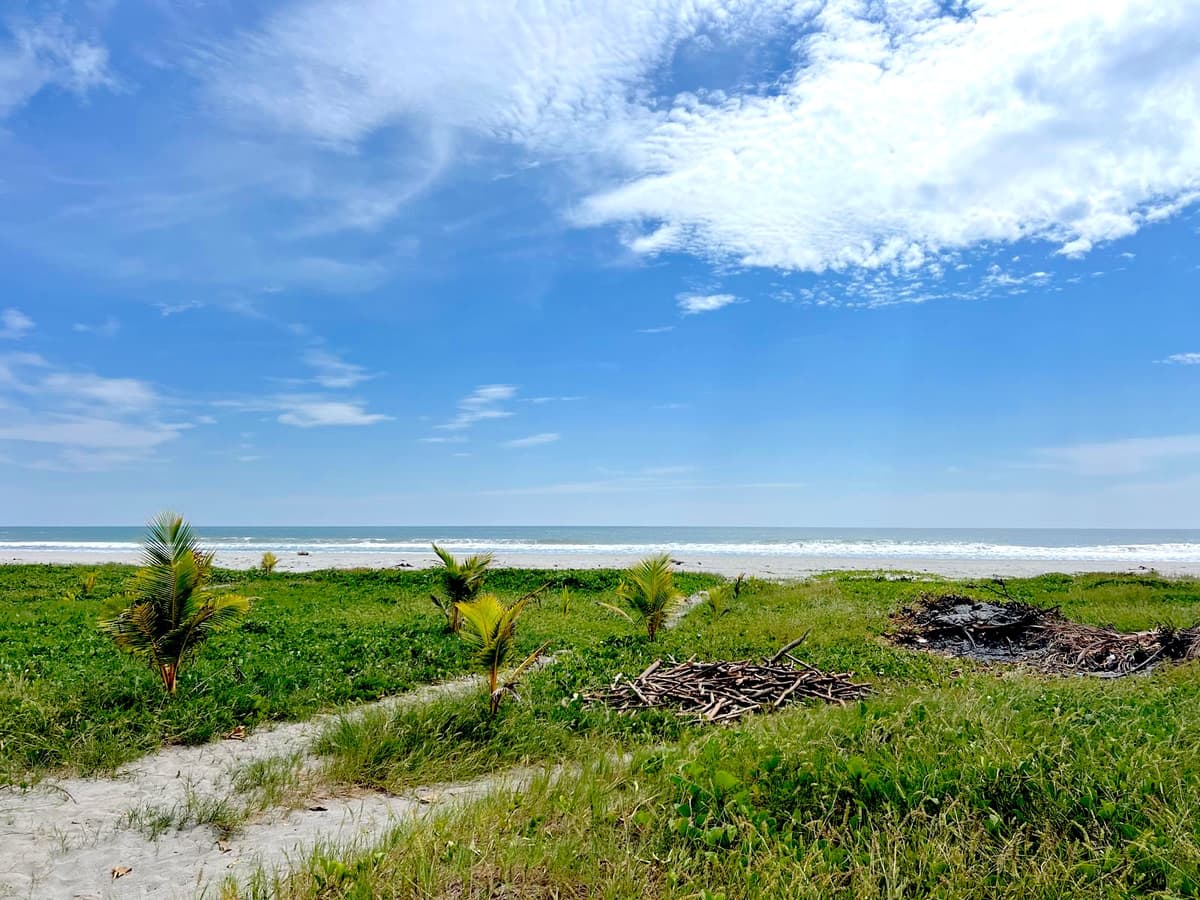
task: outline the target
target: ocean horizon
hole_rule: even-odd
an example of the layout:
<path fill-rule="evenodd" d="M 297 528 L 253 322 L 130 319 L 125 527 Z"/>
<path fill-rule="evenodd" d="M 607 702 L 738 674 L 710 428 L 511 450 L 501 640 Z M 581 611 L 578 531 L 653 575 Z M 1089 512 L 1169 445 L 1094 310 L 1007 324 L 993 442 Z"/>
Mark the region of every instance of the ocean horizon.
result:
<path fill-rule="evenodd" d="M 1200 529 L 874 528 L 654 526 L 204 526 L 196 529 L 206 547 L 219 552 L 261 552 L 371 554 L 426 552 L 434 541 L 457 553 L 493 551 L 506 554 L 638 556 L 650 553 L 779 557 L 912 558 L 1036 560 L 1078 560 L 1124 562 L 1200 563 Z M 0 553 L 126 553 L 140 549 L 143 526 L 1 526 Z"/>

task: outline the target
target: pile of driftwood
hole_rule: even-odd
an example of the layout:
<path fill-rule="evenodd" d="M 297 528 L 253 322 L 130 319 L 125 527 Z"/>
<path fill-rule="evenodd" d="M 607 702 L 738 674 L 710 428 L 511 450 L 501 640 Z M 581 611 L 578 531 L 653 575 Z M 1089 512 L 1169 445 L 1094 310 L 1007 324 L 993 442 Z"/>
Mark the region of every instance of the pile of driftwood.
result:
<path fill-rule="evenodd" d="M 1148 669 L 1160 662 L 1173 660 L 1178 661 L 1200 658 L 1200 624 L 1184 630 L 1163 626 L 1147 631 L 1128 633 L 1065 621 L 1050 628 L 1041 664 L 1046 669 L 1060 671 L 1079 671 L 1110 677 L 1117 677 Z"/>
<path fill-rule="evenodd" d="M 1045 609 L 1015 600 L 983 601 L 964 596 L 924 594 L 917 606 L 904 609 L 894 617 L 898 627 L 892 638 L 901 645 L 944 652 L 983 661 L 1026 662 L 1047 671 L 1088 673 L 1104 677 L 1117 677 L 1143 671 L 1162 661 L 1200 658 L 1200 624 L 1189 629 L 1163 627 L 1136 633 L 1120 632 L 1112 628 L 1080 624 L 1066 619 L 1056 607 Z"/>
<path fill-rule="evenodd" d="M 866 696 L 870 687 L 854 682 L 850 673 L 827 674 L 800 661 L 785 652 L 788 648 L 762 664 L 747 661 L 681 662 L 657 660 L 633 680 L 619 673 L 607 690 L 587 695 L 584 699 L 622 711 L 656 708 L 675 708 L 681 716 L 694 717 L 711 722 L 732 722 L 749 713 L 778 709 L 795 702 L 814 699 L 826 702 L 843 703 Z M 786 656 L 789 662 L 780 662 Z"/>

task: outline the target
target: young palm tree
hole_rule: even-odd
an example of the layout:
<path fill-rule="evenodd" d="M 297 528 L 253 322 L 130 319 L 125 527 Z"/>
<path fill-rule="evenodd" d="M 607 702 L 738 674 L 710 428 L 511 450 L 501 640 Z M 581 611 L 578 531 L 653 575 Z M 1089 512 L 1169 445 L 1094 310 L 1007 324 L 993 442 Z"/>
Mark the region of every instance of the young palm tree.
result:
<path fill-rule="evenodd" d="M 527 595 L 509 606 L 491 594 L 483 594 L 473 600 L 455 604 L 465 625 L 459 631 L 459 636 L 475 647 L 477 661 L 487 674 L 491 716 L 495 716 L 504 693 L 512 690 L 516 682 L 546 648 L 544 644 L 527 657 L 515 670 L 504 685 L 499 683 L 500 672 L 513 652 L 516 622 L 531 598 Z"/>
<path fill-rule="evenodd" d="M 680 594 L 674 587 L 670 556 L 664 555 L 649 557 L 627 570 L 625 577 L 618 589 L 617 596 L 629 606 L 642 620 L 645 625 L 649 640 L 653 642 L 680 598 Z"/>
<path fill-rule="evenodd" d="M 492 553 L 472 556 L 459 561 L 447 551 L 433 543 L 432 548 L 442 562 L 441 577 L 446 598 L 441 598 L 431 594 L 431 599 L 446 617 L 449 628 L 456 633 L 460 627 L 460 613 L 457 605 L 474 600 L 482 588 L 489 567 L 493 560 Z"/>
<path fill-rule="evenodd" d="M 260 562 L 260 568 L 266 575 L 270 575 L 278 563 L 278 559 L 277 555 L 270 551 L 263 552 Z"/>
<path fill-rule="evenodd" d="M 704 593 L 704 606 L 714 623 L 730 612 L 729 604 L 731 597 L 736 597 L 738 588 L 734 583 L 727 582 L 708 589 Z"/>
<path fill-rule="evenodd" d="M 211 577 L 212 555 L 201 550 L 190 526 L 177 514 L 165 512 L 150 523 L 143 553 L 143 565 L 132 578 L 127 592 L 121 597 L 122 607 L 100 624 L 114 639 L 120 648 L 147 661 L 158 674 L 167 693 L 174 696 L 179 672 L 196 648 L 217 630 L 231 623 L 249 608 L 249 599 L 238 595 L 213 593 L 207 585 Z"/>

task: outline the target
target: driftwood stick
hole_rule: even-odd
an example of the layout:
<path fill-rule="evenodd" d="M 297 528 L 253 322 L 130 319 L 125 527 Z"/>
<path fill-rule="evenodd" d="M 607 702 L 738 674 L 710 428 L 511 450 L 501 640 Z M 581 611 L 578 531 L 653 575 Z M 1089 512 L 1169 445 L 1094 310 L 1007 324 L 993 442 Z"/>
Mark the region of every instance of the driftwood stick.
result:
<path fill-rule="evenodd" d="M 777 663 L 792 650 L 796 648 L 806 640 L 813 629 L 809 628 L 799 637 L 790 642 L 784 646 L 775 654 L 767 660 L 768 665 Z"/>

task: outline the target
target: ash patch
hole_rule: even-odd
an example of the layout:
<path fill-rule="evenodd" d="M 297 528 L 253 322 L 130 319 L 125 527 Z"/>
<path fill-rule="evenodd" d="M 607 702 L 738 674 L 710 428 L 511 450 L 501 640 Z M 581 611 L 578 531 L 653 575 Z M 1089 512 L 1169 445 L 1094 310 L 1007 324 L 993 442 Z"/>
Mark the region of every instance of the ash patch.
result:
<path fill-rule="evenodd" d="M 938 652 L 985 662 L 1026 663 L 1047 672 L 1092 674 L 1103 677 L 1118 677 L 1149 669 L 1162 662 L 1200 658 L 1200 623 L 1186 630 L 1162 626 L 1148 631 L 1130 633 L 1070 621 L 1056 608 L 1041 608 L 1016 600 L 1001 601 L 979 600 L 967 596 L 923 594 L 919 604 L 903 609 L 893 617 L 897 629 L 890 638 L 900 646 Z"/>

